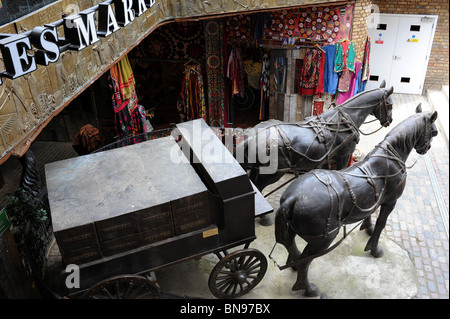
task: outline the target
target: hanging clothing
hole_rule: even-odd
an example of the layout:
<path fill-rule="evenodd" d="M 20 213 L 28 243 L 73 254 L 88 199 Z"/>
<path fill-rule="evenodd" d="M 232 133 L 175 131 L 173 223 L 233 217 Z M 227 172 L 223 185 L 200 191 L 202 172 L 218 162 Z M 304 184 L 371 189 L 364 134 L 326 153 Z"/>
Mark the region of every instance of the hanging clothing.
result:
<path fill-rule="evenodd" d="M 120 76 L 119 70 L 117 64 L 112 67 L 108 78 L 110 87 L 112 92 L 112 101 L 114 113 L 115 126 L 119 141 L 129 136 L 129 138 L 121 142 L 121 146 L 133 144 L 141 142 L 145 139 L 143 136 L 138 137 L 134 136 L 145 132 L 141 114 L 138 107 L 138 100 L 135 89 L 131 94 L 131 98 L 127 99 L 123 99 L 121 88 L 119 80 Z"/>
<path fill-rule="evenodd" d="M 313 104 L 313 112 L 312 112 L 314 116 L 322 114 L 324 111 L 324 101 L 314 101 Z"/>
<path fill-rule="evenodd" d="M 268 120 L 269 102 L 269 94 L 270 82 L 269 84 L 270 76 L 270 59 L 268 54 L 264 53 L 262 61 L 261 75 L 260 80 L 260 86 L 261 98 L 260 105 L 259 120 Z"/>
<path fill-rule="evenodd" d="M 337 87 L 338 92 L 346 92 L 350 89 L 350 85 L 352 74 L 348 69 L 344 69 L 340 74 L 339 78 L 338 89 Z"/>
<path fill-rule="evenodd" d="M 369 64 L 371 45 L 370 39 L 371 38 L 367 37 L 365 45 L 365 48 L 363 61 L 362 74 L 361 81 L 367 81 L 369 77 L 370 71 Z"/>
<path fill-rule="evenodd" d="M 350 72 L 347 73 L 350 74 L 350 78 L 349 89 L 345 92 L 339 92 L 338 103 L 338 105 L 340 105 L 352 97 L 353 97 L 356 83 L 357 75 L 359 72 L 361 68 L 361 62 L 357 61 L 356 63 L 355 61 L 355 71 L 354 73 Z"/>
<path fill-rule="evenodd" d="M 133 72 L 127 54 L 116 64 L 118 70 L 120 89 L 121 94 L 123 99 L 126 100 L 131 98 L 135 89 L 135 81 Z"/>
<path fill-rule="evenodd" d="M 355 95 L 363 91 L 362 83 L 361 79 L 362 75 L 362 66 L 357 73 L 353 95 Z"/>
<path fill-rule="evenodd" d="M 185 76 L 182 83 L 182 89 L 180 93 L 180 97 L 177 103 L 177 108 L 180 114 L 180 121 L 191 120 L 202 118 L 206 121 L 206 110 L 204 90 L 203 79 L 200 65 L 185 65 Z"/>
<path fill-rule="evenodd" d="M 300 78 L 300 87 L 299 92 L 303 95 L 312 95 L 316 93 L 324 93 L 323 79 L 324 75 L 325 55 L 322 50 L 314 49 L 309 49 L 306 53 L 303 61 L 303 65 Z"/>
<path fill-rule="evenodd" d="M 355 51 L 353 42 L 349 41 L 339 41 L 336 45 L 336 50 L 334 62 L 335 62 L 334 68 L 334 72 L 339 73 L 346 69 L 352 72 L 355 72 Z"/>
<path fill-rule="evenodd" d="M 282 57 L 276 57 L 274 61 L 273 82 L 274 80 L 274 90 L 277 92 L 284 92 L 285 90 L 285 83 L 287 67 L 286 58 Z"/>
<path fill-rule="evenodd" d="M 325 56 L 324 79 L 324 92 L 327 92 L 335 95 L 339 79 L 338 73 L 334 72 L 335 55 L 336 51 L 336 45 L 327 45 L 322 48 L 325 52 Z"/>
<path fill-rule="evenodd" d="M 244 91 L 244 77 L 243 79 L 244 73 L 243 62 L 241 56 L 239 48 L 233 48 L 231 52 L 228 60 L 227 77 L 231 79 L 232 83 L 232 96 L 239 94 L 243 97 Z"/>

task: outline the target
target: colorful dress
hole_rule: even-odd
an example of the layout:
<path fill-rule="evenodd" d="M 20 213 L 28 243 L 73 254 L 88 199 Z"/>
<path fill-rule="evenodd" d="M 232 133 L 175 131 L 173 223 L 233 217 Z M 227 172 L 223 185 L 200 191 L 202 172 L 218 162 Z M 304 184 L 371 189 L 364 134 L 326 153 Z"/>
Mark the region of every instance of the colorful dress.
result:
<path fill-rule="evenodd" d="M 200 65 L 185 65 L 185 76 L 182 85 L 182 89 L 180 93 L 180 97 L 177 103 L 177 108 L 179 112 L 181 122 L 202 118 L 206 121 L 206 107 L 204 91 L 203 79 Z"/>
<path fill-rule="evenodd" d="M 300 78 L 300 86 L 299 93 L 303 95 L 313 95 L 317 93 L 323 93 L 324 91 L 323 81 L 325 60 L 325 55 L 322 50 L 314 49 L 309 49 L 306 53 L 303 62 Z"/>

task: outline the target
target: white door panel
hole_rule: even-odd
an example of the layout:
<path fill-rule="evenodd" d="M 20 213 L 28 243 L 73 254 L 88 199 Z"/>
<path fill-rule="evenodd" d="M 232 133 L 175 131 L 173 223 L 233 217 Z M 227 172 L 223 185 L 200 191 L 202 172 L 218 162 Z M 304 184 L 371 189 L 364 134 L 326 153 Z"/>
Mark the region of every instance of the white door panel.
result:
<path fill-rule="evenodd" d="M 417 94 L 422 94 L 423 84 L 425 77 L 429 54 L 434 33 L 434 27 L 437 17 L 429 17 L 409 15 L 400 15 L 380 14 L 377 25 L 373 28 L 369 28 L 369 36 L 371 40 L 370 71 L 370 76 L 366 88 L 368 89 L 378 87 L 382 80 L 386 80 L 387 86 L 394 86 L 394 92 L 398 93 Z"/>

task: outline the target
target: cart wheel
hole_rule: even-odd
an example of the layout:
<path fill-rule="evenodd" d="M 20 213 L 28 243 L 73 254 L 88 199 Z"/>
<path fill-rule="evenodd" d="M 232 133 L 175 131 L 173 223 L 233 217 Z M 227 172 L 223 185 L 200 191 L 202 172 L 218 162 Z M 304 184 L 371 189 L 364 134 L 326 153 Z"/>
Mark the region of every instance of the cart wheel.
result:
<path fill-rule="evenodd" d="M 84 299 L 151 299 L 160 297 L 159 285 L 154 281 L 151 280 L 146 277 L 137 275 L 121 275 L 119 276 L 112 277 L 98 283 L 89 289 L 82 297 Z"/>
<path fill-rule="evenodd" d="M 216 298 L 235 298 L 246 294 L 260 282 L 264 276 L 267 269 L 267 261 L 265 256 L 259 251 L 255 249 L 242 249 L 226 256 L 217 263 L 210 275 L 208 284 L 211 292 Z"/>

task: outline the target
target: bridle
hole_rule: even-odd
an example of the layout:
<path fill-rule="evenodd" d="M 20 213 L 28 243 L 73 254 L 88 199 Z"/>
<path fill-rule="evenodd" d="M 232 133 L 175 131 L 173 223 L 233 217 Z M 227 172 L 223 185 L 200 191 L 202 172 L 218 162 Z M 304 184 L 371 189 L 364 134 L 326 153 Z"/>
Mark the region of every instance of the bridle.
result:
<path fill-rule="evenodd" d="M 387 92 L 384 92 L 382 98 L 382 102 L 378 104 L 377 108 L 371 114 L 375 116 L 376 118 L 370 121 L 367 121 L 362 124 L 368 124 L 373 122 L 379 120 L 381 125 L 380 126 L 379 128 L 374 131 L 370 133 L 365 133 L 360 130 L 359 130 L 361 134 L 365 135 L 365 136 L 374 134 L 375 133 L 382 129 L 387 122 L 387 119 L 391 116 L 392 112 L 392 109 L 388 110 L 387 102 L 388 96 L 386 99 L 386 96 Z M 384 114 L 384 118 L 381 111 L 384 110 L 385 116 Z M 379 115 L 378 117 L 374 114 L 376 114 L 377 110 Z M 381 124 L 384 120 L 385 124 Z"/>

